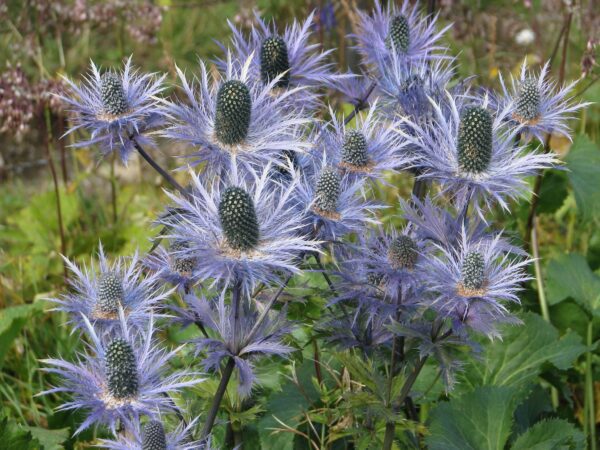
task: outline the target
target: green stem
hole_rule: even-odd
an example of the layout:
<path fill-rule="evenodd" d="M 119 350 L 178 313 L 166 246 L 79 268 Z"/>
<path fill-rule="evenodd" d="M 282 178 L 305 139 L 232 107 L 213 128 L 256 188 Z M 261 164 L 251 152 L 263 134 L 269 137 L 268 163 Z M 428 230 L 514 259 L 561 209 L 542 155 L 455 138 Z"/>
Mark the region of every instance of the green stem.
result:
<path fill-rule="evenodd" d="M 587 415 L 587 427 L 589 427 L 590 450 L 596 450 L 597 448 L 595 413 L 594 383 L 593 374 L 592 353 L 590 349 L 593 343 L 593 323 L 591 319 L 589 320 L 587 330 L 587 342 L 588 350 L 586 353 L 586 372 L 585 376 L 586 394 L 585 399 Z"/>
<path fill-rule="evenodd" d="M 116 154 L 113 152 L 110 164 L 110 178 L 111 192 L 112 214 L 112 219 L 113 225 L 116 225 L 118 219 L 117 204 L 117 185 L 115 173 L 115 160 Z"/>

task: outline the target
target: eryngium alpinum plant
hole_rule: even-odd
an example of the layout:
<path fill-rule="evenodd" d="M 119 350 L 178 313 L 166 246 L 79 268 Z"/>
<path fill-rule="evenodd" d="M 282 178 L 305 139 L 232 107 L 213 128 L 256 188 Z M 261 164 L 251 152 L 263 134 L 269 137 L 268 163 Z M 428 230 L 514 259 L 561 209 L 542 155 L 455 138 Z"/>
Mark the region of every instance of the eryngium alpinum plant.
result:
<path fill-rule="evenodd" d="M 100 246 L 99 264 L 81 268 L 68 261 L 72 274 L 70 291 L 53 300 L 86 344 L 76 360 L 46 359 L 53 387 L 46 392 L 65 396 L 63 410 L 81 410 L 79 432 L 93 425 L 105 437 L 100 444 L 109 448 L 188 449 L 230 444 L 223 441 L 226 415 L 256 408 L 270 416 L 268 404 L 257 404 L 256 393 L 268 389 L 258 368 L 282 358 L 295 358 L 311 340 L 317 365 L 320 345 L 338 346 L 351 357 L 369 364 L 391 387 L 377 414 L 356 416 L 349 428 L 369 430 L 375 447 L 390 449 L 396 437 L 395 424 L 403 421 L 402 408 L 427 359 L 436 361 L 450 390 L 464 351 L 478 334 L 501 338 L 498 323 L 520 321 L 514 315 L 522 283 L 530 278 L 526 270 L 530 257 L 494 228 L 492 210 L 496 205 L 510 212 L 512 200 L 530 193 L 525 178 L 558 163 L 554 155 L 529 144 L 554 131 L 568 136 L 566 119 L 582 106 L 569 100 L 570 85 L 562 87 L 549 79 L 546 65 L 538 73 L 527 68 L 498 94 L 472 88 L 473 79 L 456 80 L 454 67 L 435 17 L 423 17 L 418 6 L 405 1 L 400 6 L 376 4 L 374 12 L 357 12 L 356 34 L 350 36 L 363 60 L 358 73 L 337 73 L 328 51 L 313 42 L 313 15 L 284 29 L 259 17 L 249 34 L 237 29 L 214 68 L 203 62 L 189 74 L 178 69 L 178 95 L 162 97 L 164 77 L 134 71 L 129 58 L 123 69 L 92 67 L 81 83 L 69 81 L 72 91 L 65 99 L 75 115 L 71 132 L 88 130 L 76 146 L 97 146 L 101 156 L 116 151 L 124 162 L 137 150 L 170 182 L 174 180 L 144 151 L 149 132 L 188 147 L 190 183 L 186 190 L 174 183 L 165 212 L 155 219 L 162 230 L 150 254 L 109 262 Z M 400 199 L 403 226 L 380 223 L 388 205 L 376 201 L 377 188 L 392 184 L 401 171 L 414 178 L 416 196 Z M 322 315 L 289 318 L 287 312 L 312 295 L 322 299 Z M 166 348 L 162 331 L 180 326 L 193 328 L 180 348 Z M 350 99 L 356 110 L 344 118 L 327 103 L 326 94 Z M 244 440 L 237 423 L 230 423 L 239 445 Z M 352 432 L 342 439 L 352 446 Z"/>

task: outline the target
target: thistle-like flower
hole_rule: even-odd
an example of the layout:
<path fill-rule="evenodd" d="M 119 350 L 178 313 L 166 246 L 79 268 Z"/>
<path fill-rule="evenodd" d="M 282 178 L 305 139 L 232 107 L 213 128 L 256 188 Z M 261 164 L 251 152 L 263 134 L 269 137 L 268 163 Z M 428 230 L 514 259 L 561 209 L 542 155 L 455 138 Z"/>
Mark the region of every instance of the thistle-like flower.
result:
<path fill-rule="evenodd" d="M 528 258 L 512 257 L 507 253 L 500 234 L 494 238 L 476 242 L 468 239 L 467 232 L 463 227 L 461 234 L 460 245 L 453 249 L 437 246 L 437 253 L 429 255 L 422 265 L 425 284 L 430 295 L 424 304 L 445 316 L 451 317 L 459 327 L 465 326 L 493 337 L 497 335 L 494 325 L 499 322 L 513 320 L 507 308 L 508 303 L 520 303 L 517 293 L 522 289 L 520 284 L 532 278 L 525 272 L 525 267 L 532 261 Z"/>
<path fill-rule="evenodd" d="M 374 224 L 379 223 L 371 214 L 382 206 L 366 200 L 364 190 L 364 181 L 339 170 L 328 158 L 325 151 L 321 157 L 316 156 L 307 161 L 307 165 L 301 176 L 301 180 L 297 188 L 298 199 L 301 207 L 308 220 L 308 232 L 316 234 L 317 238 L 324 240 L 335 240 L 348 233 L 361 230 L 368 223 Z"/>
<path fill-rule="evenodd" d="M 562 135 L 570 139 L 570 131 L 567 123 L 569 119 L 573 119 L 573 114 L 583 108 L 589 105 L 589 103 L 576 103 L 570 96 L 577 81 L 560 87 L 549 76 L 549 61 L 544 65 L 538 75 L 528 70 L 526 62 L 524 60 L 518 77 L 511 76 L 511 82 L 509 86 L 500 75 L 503 94 L 500 100 L 501 106 L 512 105 L 511 114 L 507 119 L 520 128 L 521 132 L 527 135 L 531 135 L 543 143 L 545 134 L 554 133 Z"/>
<path fill-rule="evenodd" d="M 145 328 L 150 314 L 171 294 L 160 287 L 158 275 L 143 275 L 137 252 L 129 259 L 119 258 L 110 264 L 105 255 L 101 244 L 98 252 L 99 268 L 95 269 L 93 261 L 89 270 L 85 265 L 81 268 L 65 258 L 64 259 L 73 276 L 69 277 L 70 292 L 49 300 L 57 304 L 55 309 L 69 313 L 69 322 L 76 329 L 85 329 L 88 319 L 99 330 L 103 333 L 111 333 L 120 327 L 120 320 L 119 313 L 121 309 L 129 325 L 135 328 Z"/>
<path fill-rule="evenodd" d="M 446 58 L 445 48 L 437 44 L 440 38 L 451 25 L 447 26 L 440 31 L 436 31 L 436 22 L 437 16 L 430 20 L 426 17 L 422 17 L 418 11 L 418 5 L 412 5 L 408 0 L 404 0 L 401 6 L 397 7 L 394 2 L 389 2 L 387 7 L 383 7 L 380 1 L 376 0 L 372 16 L 358 10 L 357 31 L 353 36 L 357 43 L 357 47 L 362 56 L 365 63 L 375 68 L 380 76 L 385 74 L 393 54 L 397 54 L 402 59 L 409 63 L 415 60 Z"/>
<path fill-rule="evenodd" d="M 289 97 L 297 94 L 303 88 L 291 88 L 277 97 L 270 93 L 282 77 L 276 77 L 265 85 L 251 77 L 250 70 L 254 56 L 250 55 L 241 68 L 232 62 L 229 52 L 224 73 L 209 77 L 205 64 L 200 61 L 200 79 L 195 78 L 190 83 L 183 72 L 177 69 L 186 99 L 185 103 L 165 103 L 165 113 L 172 124 L 162 132 L 166 137 L 185 142 L 197 148 L 196 152 L 191 155 L 194 164 L 205 163 L 208 173 L 219 175 L 228 170 L 232 161 L 249 166 L 264 166 L 267 162 L 275 161 L 282 148 L 294 152 L 304 152 L 308 146 L 299 138 L 308 119 L 299 112 L 292 111 L 285 107 Z"/>
<path fill-rule="evenodd" d="M 50 366 L 43 369 L 45 372 L 55 374 L 62 378 L 62 384 L 39 394 L 64 393 L 71 394 L 73 398 L 58 408 L 62 411 L 83 410 L 87 411 L 87 417 L 77 430 L 76 434 L 95 424 L 107 425 L 114 433 L 119 421 L 130 429 L 138 423 L 141 415 L 157 418 L 160 411 L 173 410 L 172 400 L 165 394 L 178 392 L 183 388 L 194 385 L 202 381 L 197 374 L 183 370 L 164 375 L 165 370 L 169 367 L 169 361 L 180 349 L 167 352 L 163 350 L 153 342 L 154 322 L 152 315 L 146 329 L 138 334 L 130 329 L 121 313 L 121 336 L 99 337 L 92 325 L 84 316 L 85 330 L 90 342 L 86 344 L 90 353 L 78 355 L 78 360 L 74 363 L 59 359 L 48 359 L 41 361 Z"/>
<path fill-rule="evenodd" d="M 514 143 L 518 128 L 508 129 L 504 120 L 509 113 L 511 105 L 500 111 L 489 111 L 487 96 L 479 103 L 464 105 L 462 98 L 455 98 L 447 92 L 448 113 L 443 113 L 442 106 L 430 100 L 434 110 L 434 121 L 428 126 L 422 126 L 407 119 L 404 125 L 413 132 L 406 132 L 404 126 L 397 131 L 419 149 L 417 162 L 422 178 L 435 180 L 440 183 L 442 193 L 448 193 L 454 197 L 459 208 L 464 207 L 472 197 L 477 212 L 483 219 L 483 208 L 488 209 L 496 202 L 508 211 L 507 200 L 522 196 L 529 192 L 529 187 L 524 178 L 529 175 L 536 174 L 538 170 L 552 167 L 557 161 L 553 154 L 527 153 L 525 147 Z"/>
<path fill-rule="evenodd" d="M 160 220 L 162 224 L 170 227 L 169 237 L 173 240 L 186 242 L 188 247 L 180 251 L 181 258 L 193 258 L 199 263 L 192 274 L 200 281 L 209 280 L 224 285 L 240 282 L 245 293 L 251 291 L 258 282 L 279 282 L 286 272 L 298 273 L 299 257 L 302 253 L 316 251 L 319 243 L 300 233 L 305 225 L 303 217 L 293 205 L 297 202 L 294 181 L 285 187 L 270 179 L 271 169 L 268 164 L 260 175 L 252 170 L 247 173 L 240 173 L 234 166 L 227 180 L 215 180 L 209 185 L 201 181 L 198 175 L 192 174 L 193 195 L 188 198 L 168 194 L 183 214 Z"/>
<path fill-rule="evenodd" d="M 154 74 L 141 74 L 131 66 L 131 56 L 125 64 L 122 71 L 108 70 L 101 74 L 99 69 L 92 61 L 90 71 L 80 86 L 67 78 L 65 78 L 74 96 L 59 95 L 74 115 L 73 124 L 66 134 L 82 129 L 89 131 L 91 138 L 74 143 L 74 147 L 84 147 L 99 144 L 103 157 L 117 150 L 122 161 L 126 165 L 130 154 L 134 149 L 133 139 L 142 145 L 153 145 L 153 141 L 143 133 L 161 124 L 163 119 L 156 97 L 164 89 L 163 82 L 165 75 L 158 77 Z"/>
<path fill-rule="evenodd" d="M 291 331 L 291 324 L 286 321 L 285 309 L 278 312 L 273 312 L 269 315 L 255 328 L 260 314 L 251 303 L 242 297 L 236 316 L 232 305 L 225 305 L 225 289 L 216 300 L 211 301 L 191 295 L 185 296 L 185 301 L 196 318 L 209 329 L 217 333 L 215 338 L 200 338 L 194 341 L 205 356 L 203 362 L 204 369 L 208 371 L 219 370 L 223 359 L 230 357 L 234 359 L 239 379 L 238 391 L 243 397 L 249 394 L 255 382 L 252 362 L 260 357 L 273 355 L 282 356 L 289 353 L 294 349 L 282 343 L 281 338 Z M 184 318 L 184 323 L 190 322 Z"/>
<path fill-rule="evenodd" d="M 183 241 L 172 241 L 167 249 L 163 247 L 159 247 L 145 258 L 144 265 L 151 271 L 157 274 L 160 279 L 185 292 L 191 288 L 198 280 L 194 274 L 200 262 L 195 258 L 184 255 L 189 245 Z"/>
<path fill-rule="evenodd" d="M 373 101 L 365 115 L 357 116 L 355 128 L 348 127 L 331 112 L 332 119 L 330 128 L 324 132 L 318 141 L 317 152 L 326 152 L 331 165 L 337 167 L 338 171 L 352 179 L 366 178 L 364 179 L 382 180 L 386 173 L 404 169 L 410 166 L 412 159 L 405 153 L 405 145 L 399 135 L 376 115 L 378 108 L 377 101 Z"/>
<path fill-rule="evenodd" d="M 119 433 L 114 440 L 100 439 L 100 447 L 112 450 L 210 450 L 210 446 L 202 446 L 200 442 L 191 440 L 190 437 L 196 425 L 197 419 L 191 422 L 185 426 L 181 424 L 174 430 L 168 433 L 165 430 L 163 423 L 159 420 L 151 420 L 146 422 L 142 427 L 139 423 L 125 433 Z"/>
<path fill-rule="evenodd" d="M 231 46 L 234 50 L 235 59 L 242 62 L 254 55 L 249 69 L 251 79 L 259 81 L 271 90 L 272 95 L 278 96 L 296 87 L 304 87 L 308 89 L 297 90 L 285 100 L 293 108 L 306 111 L 314 109 L 318 104 L 319 91 L 324 87 L 332 86 L 338 79 L 348 77 L 333 72 L 333 65 L 328 59 L 332 50 L 320 51 L 319 44 L 309 43 L 314 12 L 309 15 L 302 24 L 294 20 L 293 24 L 286 27 L 283 33 L 279 35 L 275 22 L 267 23 L 255 11 L 255 21 L 248 38 L 229 21 L 232 32 Z M 226 66 L 225 61 L 218 61 L 221 68 Z"/>

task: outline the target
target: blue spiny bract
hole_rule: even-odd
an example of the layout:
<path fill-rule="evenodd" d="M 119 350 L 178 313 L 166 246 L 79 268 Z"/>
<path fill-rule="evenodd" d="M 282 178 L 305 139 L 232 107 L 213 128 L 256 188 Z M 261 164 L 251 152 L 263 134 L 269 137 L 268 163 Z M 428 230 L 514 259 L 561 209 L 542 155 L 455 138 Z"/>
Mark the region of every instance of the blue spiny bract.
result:
<path fill-rule="evenodd" d="M 358 167 L 363 167 L 367 165 L 369 161 L 368 152 L 368 145 L 365 137 L 359 130 L 351 130 L 346 133 L 344 140 L 342 151 L 342 164 Z"/>
<path fill-rule="evenodd" d="M 243 82 L 236 80 L 230 80 L 223 83 L 220 87 L 217 94 L 215 122 L 215 130 L 217 139 L 222 143 L 228 145 L 233 145 L 238 144 L 244 141 L 248 134 L 251 116 L 252 101 L 249 89 Z"/>
<path fill-rule="evenodd" d="M 166 437 L 163 425 L 160 421 L 153 420 L 146 423 L 143 428 L 142 433 L 142 450 L 166 450 L 167 446 Z"/>
<path fill-rule="evenodd" d="M 259 227 L 253 200 L 250 196 L 244 189 L 237 187 L 228 187 L 222 194 L 218 209 L 219 211 L 219 217 L 224 234 L 228 244 L 232 249 L 244 251 L 250 250 L 258 244 L 259 238 Z"/>
<path fill-rule="evenodd" d="M 263 41 L 260 52 L 260 65 L 261 79 L 264 84 L 268 84 L 279 75 L 283 76 L 276 82 L 276 87 L 288 87 L 290 78 L 290 67 L 286 42 L 279 36 L 271 36 Z"/>
<path fill-rule="evenodd" d="M 106 350 L 105 359 L 105 365 L 108 390 L 112 397 L 118 399 L 126 399 L 136 396 L 138 392 L 138 376 L 136 358 L 133 350 L 130 344 L 122 338 L 116 338 L 110 342 Z"/>
<path fill-rule="evenodd" d="M 465 289 L 472 291 L 482 289 L 485 279 L 485 262 L 483 256 L 478 252 L 472 251 L 467 254 L 463 262 L 461 274 L 462 276 L 462 283 Z"/>
<path fill-rule="evenodd" d="M 126 112 L 128 107 L 121 79 L 114 72 L 105 72 L 101 79 L 101 87 L 100 91 L 102 103 L 106 113 L 117 116 Z"/>
<path fill-rule="evenodd" d="M 407 269 L 412 270 L 416 263 L 418 254 L 416 244 L 413 239 L 405 235 L 400 235 L 391 242 L 388 251 L 388 259 L 392 267 L 396 269 Z"/>
<path fill-rule="evenodd" d="M 341 182 L 339 174 L 332 167 L 325 167 L 317 181 L 315 193 L 316 197 L 314 204 L 320 210 L 330 213 L 336 213 L 341 189 Z"/>
<path fill-rule="evenodd" d="M 398 51 L 406 52 L 408 50 L 410 43 L 410 32 L 408 20 L 404 15 L 397 15 L 392 18 L 389 27 L 387 42 L 388 48 Z"/>
<path fill-rule="evenodd" d="M 464 112 L 461 117 L 458 134 L 458 143 L 457 147 L 458 159 L 458 163 L 461 169 L 470 173 L 479 173 L 483 172 L 488 168 L 492 155 L 492 131 L 493 121 L 490 114 L 486 109 L 479 107 L 468 107 Z"/>

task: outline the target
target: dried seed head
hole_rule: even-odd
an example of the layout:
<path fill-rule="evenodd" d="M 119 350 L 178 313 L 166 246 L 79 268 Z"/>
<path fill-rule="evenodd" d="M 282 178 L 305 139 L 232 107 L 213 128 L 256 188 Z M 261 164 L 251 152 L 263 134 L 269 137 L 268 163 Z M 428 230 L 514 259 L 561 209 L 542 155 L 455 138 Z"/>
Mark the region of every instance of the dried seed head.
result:
<path fill-rule="evenodd" d="M 527 78 L 521 83 L 516 104 L 516 114 L 521 120 L 530 121 L 537 119 L 539 115 L 540 99 L 540 94 L 537 82 L 534 78 Z"/>
<path fill-rule="evenodd" d="M 125 113 L 128 107 L 121 79 L 118 75 L 112 72 L 105 72 L 101 78 L 101 87 L 100 91 L 102 103 L 106 113 L 114 115 L 119 115 Z"/>
<path fill-rule="evenodd" d="M 462 283 L 465 288 L 469 290 L 478 290 L 482 288 L 485 280 L 485 262 L 481 253 L 473 251 L 467 254 L 463 262 L 461 275 L 462 277 Z"/>
<path fill-rule="evenodd" d="M 124 290 L 122 281 L 122 277 L 118 274 L 113 272 L 106 272 L 100 276 L 98 284 L 96 307 L 100 312 L 107 314 L 118 314 L 119 308 L 123 303 L 124 299 Z"/>
<path fill-rule="evenodd" d="M 387 46 L 390 50 L 393 49 L 397 51 L 407 52 L 410 44 L 410 32 L 408 20 L 404 15 L 397 15 L 392 18 L 389 27 L 387 40 Z"/>
<path fill-rule="evenodd" d="M 368 154 L 368 146 L 366 138 L 360 131 L 355 130 L 351 130 L 346 133 L 342 150 L 342 162 L 346 164 L 358 167 L 363 167 L 367 165 L 369 161 Z"/>
<path fill-rule="evenodd" d="M 167 448 L 166 437 L 163 425 L 160 421 L 153 420 L 146 423 L 143 428 L 142 433 L 142 450 L 166 450 Z"/>
<path fill-rule="evenodd" d="M 116 338 L 110 342 L 106 350 L 105 357 L 105 365 L 108 389 L 111 395 L 117 399 L 123 399 L 136 396 L 138 392 L 138 378 L 136 358 L 133 350 L 130 344 L 122 338 Z"/>
<path fill-rule="evenodd" d="M 321 210 L 332 213 L 337 211 L 338 204 L 341 188 L 341 180 L 337 171 L 330 167 L 324 167 L 317 182 L 315 193 L 316 197 L 315 202 L 315 206 Z"/>
<path fill-rule="evenodd" d="M 289 71 L 290 67 L 287 46 L 284 40 L 279 36 L 271 36 L 263 41 L 261 48 L 260 56 L 261 79 L 264 84 L 268 84 L 279 75 L 283 74 L 276 84 L 276 87 L 286 87 L 289 85 L 290 73 Z"/>
<path fill-rule="evenodd" d="M 388 250 L 388 259 L 393 267 L 397 269 L 413 269 L 417 261 L 418 254 L 417 251 L 417 246 L 413 239 L 405 235 L 401 235 L 394 239 L 391 243 Z"/>
<path fill-rule="evenodd" d="M 250 250 L 258 245 L 259 237 L 259 227 L 253 200 L 250 196 L 244 189 L 237 187 L 228 187 L 223 193 L 219 205 L 219 216 L 222 228 L 226 239 L 229 246 L 234 249 L 244 251 Z"/>
<path fill-rule="evenodd" d="M 230 80 L 223 83 L 220 87 L 217 94 L 215 122 L 215 130 L 217 139 L 222 143 L 228 145 L 240 144 L 247 136 L 249 128 L 251 115 L 251 97 L 249 89 L 243 82 L 236 80 Z"/>
<path fill-rule="evenodd" d="M 464 171 L 472 173 L 479 173 L 483 172 L 488 168 L 492 155 L 492 118 L 490 114 L 486 109 L 479 107 L 468 107 L 462 115 L 458 132 L 458 142 L 457 149 L 459 166 Z"/>

